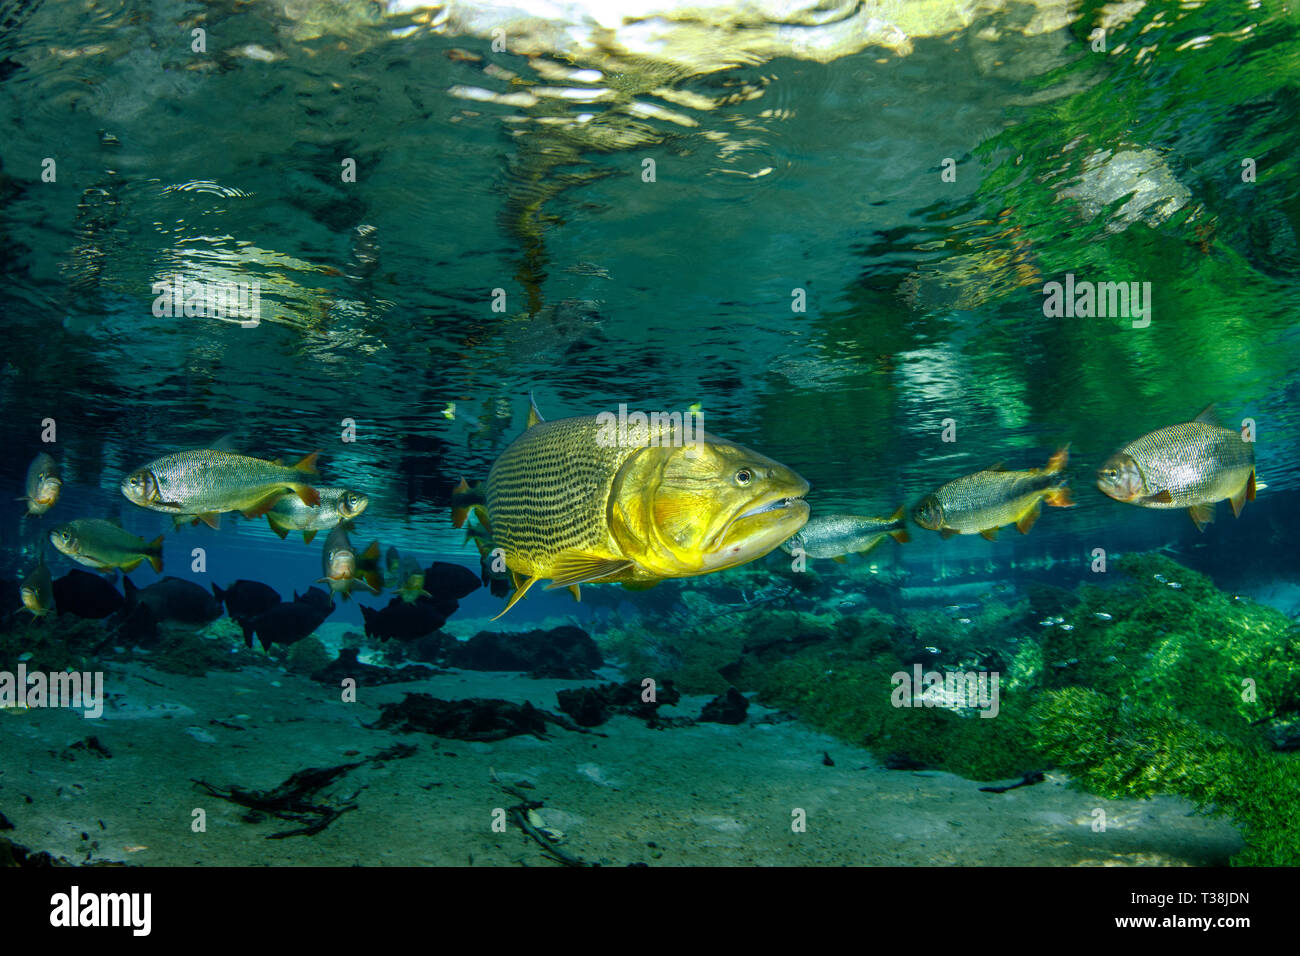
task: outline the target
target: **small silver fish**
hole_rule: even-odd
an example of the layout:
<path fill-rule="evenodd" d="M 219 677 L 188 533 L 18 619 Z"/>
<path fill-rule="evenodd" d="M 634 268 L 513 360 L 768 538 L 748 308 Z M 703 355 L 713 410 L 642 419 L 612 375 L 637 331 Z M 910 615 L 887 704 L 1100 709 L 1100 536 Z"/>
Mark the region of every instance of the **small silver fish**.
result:
<path fill-rule="evenodd" d="M 1183 585 L 1177 582 L 1168 582 L 1167 586 L 1173 589 L 1182 589 Z"/>
<path fill-rule="evenodd" d="M 1104 612 L 1095 612 L 1094 617 L 1100 620 L 1109 621 L 1113 619 L 1111 614 Z"/>
<path fill-rule="evenodd" d="M 1153 575 L 1155 580 L 1161 583 L 1167 583 L 1167 579 L 1161 574 L 1157 573 Z"/>
<path fill-rule="evenodd" d="M 1060 624 L 1060 628 L 1065 631 L 1072 631 L 1075 627 L 1071 624 Z"/>

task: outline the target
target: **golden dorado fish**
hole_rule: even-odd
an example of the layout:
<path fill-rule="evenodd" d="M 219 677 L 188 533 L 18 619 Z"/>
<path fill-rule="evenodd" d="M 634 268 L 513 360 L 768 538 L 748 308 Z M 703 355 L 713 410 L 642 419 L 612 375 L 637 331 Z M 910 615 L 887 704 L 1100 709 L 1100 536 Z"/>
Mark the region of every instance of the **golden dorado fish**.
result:
<path fill-rule="evenodd" d="M 551 579 L 547 589 L 617 581 L 633 587 L 650 586 L 662 579 L 703 575 L 740 565 L 767 554 L 805 525 L 809 508 L 803 498 L 809 483 L 785 465 L 734 443 L 697 431 L 693 441 L 680 441 L 682 429 L 655 416 L 648 424 L 616 438 L 606 416 L 587 416 L 544 422 L 533 407 L 526 431 L 508 446 L 492 466 L 480 499 L 492 546 L 500 548 L 516 588 L 503 615 L 540 579 Z M 457 528 L 476 497 L 463 480 L 452 499 Z"/>
<path fill-rule="evenodd" d="M 161 573 L 163 536 L 159 536 L 151 542 L 129 533 L 114 522 L 102 519 L 78 519 L 59 526 L 50 532 L 49 539 L 56 549 L 76 562 L 99 571 L 111 573 L 113 569 L 119 568 L 125 573 L 131 572 L 147 559 L 156 572 Z"/>
<path fill-rule="evenodd" d="M 380 565 L 380 546 L 377 540 L 371 543 L 364 553 L 358 556 L 352 546 L 345 527 L 340 524 L 330 531 L 326 539 L 322 553 L 323 577 L 315 583 L 325 583 L 343 599 L 349 598 L 352 589 L 361 583 L 376 595 L 382 591 L 383 581 Z"/>
<path fill-rule="evenodd" d="M 980 534 L 989 540 L 996 540 L 998 527 L 1014 523 L 1022 534 L 1027 533 L 1039 517 L 1043 503 L 1056 507 L 1069 507 L 1073 505 L 1063 472 L 1068 460 L 1068 445 L 1054 453 L 1045 468 L 1022 471 L 1006 471 L 1000 463 L 989 469 L 959 478 L 942 486 L 935 492 L 927 496 L 914 508 L 913 518 L 920 527 L 938 531 L 946 538 L 959 534 Z"/>
<path fill-rule="evenodd" d="M 44 514 L 56 503 L 61 491 L 61 475 L 59 467 L 54 458 L 43 451 L 32 460 L 27 473 L 25 487 L 26 494 L 18 499 L 28 503 L 27 516 Z"/>
<path fill-rule="evenodd" d="M 51 576 L 44 559 L 43 548 L 37 566 L 21 584 L 20 593 L 23 606 L 32 613 L 34 617 L 41 617 L 53 609 L 53 593 Z"/>
<path fill-rule="evenodd" d="M 121 483 L 121 491 L 133 503 L 152 510 L 201 520 L 215 528 L 219 526 L 219 514 L 236 510 L 250 518 L 262 516 L 287 494 L 295 494 L 305 505 L 318 506 L 321 500 L 319 492 L 304 480 L 304 474 L 314 474 L 317 453 L 309 454 L 290 468 L 277 461 L 267 461 L 219 450 L 203 449 L 163 456 L 132 472 Z"/>
<path fill-rule="evenodd" d="M 1245 441 L 1239 432 L 1218 426 L 1212 405 L 1192 421 L 1156 430 L 1136 439 L 1106 461 L 1097 473 L 1097 488 L 1115 500 L 1155 509 L 1187 509 L 1198 530 L 1214 520 L 1214 504 L 1226 498 L 1231 502 L 1234 516 L 1239 515 L 1246 501 L 1254 499 L 1257 491 L 1267 486 L 1256 479 L 1254 442 Z"/>
<path fill-rule="evenodd" d="M 295 494 L 284 495 L 266 513 L 267 521 L 273 531 L 283 540 L 291 530 L 302 531 L 304 543 L 310 543 L 318 531 L 329 530 L 344 521 L 352 521 L 368 508 L 369 500 L 367 495 L 341 488 L 317 488 L 321 503 L 314 507 L 306 504 Z"/>
<path fill-rule="evenodd" d="M 911 540 L 906 528 L 904 507 L 900 506 L 889 518 L 839 514 L 811 518 L 799 532 L 780 546 L 788 553 L 795 554 L 797 548 L 808 557 L 818 559 L 828 558 L 844 563 L 848 554 L 866 554 L 888 536 L 901 544 Z"/>

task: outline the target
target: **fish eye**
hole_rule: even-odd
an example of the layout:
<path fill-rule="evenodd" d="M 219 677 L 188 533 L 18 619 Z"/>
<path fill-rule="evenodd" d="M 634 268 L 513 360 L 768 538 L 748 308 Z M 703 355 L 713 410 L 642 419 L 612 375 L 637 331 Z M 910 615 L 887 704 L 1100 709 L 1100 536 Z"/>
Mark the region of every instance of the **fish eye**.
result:
<path fill-rule="evenodd" d="M 749 484 L 752 478 L 752 473 L 747 469 L 740 469 L 735 476 L 735 480 L 738 485 L 743 486 Z"/>

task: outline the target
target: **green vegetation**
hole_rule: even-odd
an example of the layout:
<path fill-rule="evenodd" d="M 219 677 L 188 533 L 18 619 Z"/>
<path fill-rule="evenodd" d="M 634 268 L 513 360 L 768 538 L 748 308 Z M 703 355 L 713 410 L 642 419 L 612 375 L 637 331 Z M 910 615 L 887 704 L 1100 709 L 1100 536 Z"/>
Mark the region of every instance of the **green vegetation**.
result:
<path fill-rule="evenodd" d="M 942 609 L 911 610 L 896 617 L 876 611 L 807 613 L 761 609 L 740 613 L 719 612 L 701 591 L 689 598 L 689 616 L 675 628 L 629 628 L 603 635 L 608 648 L 623 655 L 634 672 L 673 679 L 687 693 L 716 693 L 732 683 L 770 705 L 791 710 L 812 725 L 885 756 L 898 755 L 978 780 L 1004 779 L 1052 764 L 1070 773 L 1080 787 L 1109 798 L 1180 794 L 1206 812 L 1225 815 L 1241 826 L 1248 846 L 1233 862 L 1254 865 L 1300 863 L 1300 756 L 1276 749 L 1269 738 L 1300 713 L 1300 631 L 1282 613 L 1219 591 L 1208 579 L 1160 555 L 1132 555 L 1121 558 L 1106 587 L 1083 585 L 1074 593 L 1042 588 L 1014 606 L 991 600 L 967 623 Z M 921 660 L 925 670 L 999 672 L 999 715 L 987 720 L 971 708 L 894 707 L 894 676 Z M 1052 627 L 1039 624 L 1045 613 L 1064 619 Z"/>

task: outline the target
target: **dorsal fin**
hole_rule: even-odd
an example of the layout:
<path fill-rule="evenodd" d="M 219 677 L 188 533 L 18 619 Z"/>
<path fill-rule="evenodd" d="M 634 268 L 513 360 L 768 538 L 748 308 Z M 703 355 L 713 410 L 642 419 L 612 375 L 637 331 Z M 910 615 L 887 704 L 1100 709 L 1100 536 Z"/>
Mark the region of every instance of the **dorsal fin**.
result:
<path fill-rule="evenodd" d="M 231 431 L 223 434 L 217 438 L 206 447 L 209 449 L 229 453 L 239 453 L 239 445 L 235 432 Z"/>
<path fill-rule="evenodd" d="M 538 410 L 533 393 L 530 391 L 530 406 L 527 421 L 527 427 L 530 428 L 537 424 L 545 421 Z"/>
<path fill-rule="evenodd" d="M 1001 461 L 998 461 L 984 470 L 991 472 L 1001 472 L 1006 470 L 1006 465 L 1005 460 Z"/>
<path fill-rule="evenodd" d="M 1220 420 L 1215 408 L 1214 404 L 1209 404 L 1201 413 L 1197 415 L 1194 421 L 1211 425 L 1218 425 Z"/>

